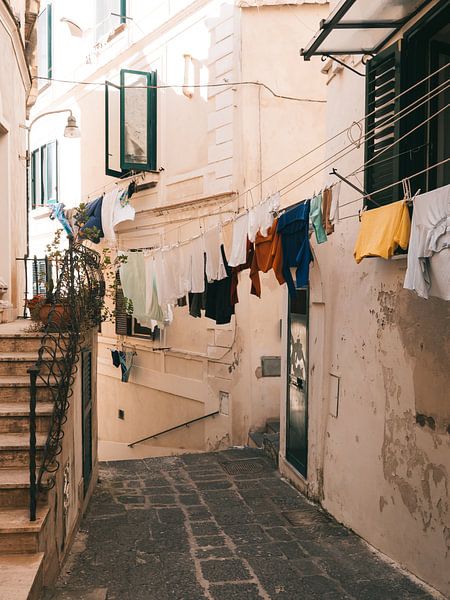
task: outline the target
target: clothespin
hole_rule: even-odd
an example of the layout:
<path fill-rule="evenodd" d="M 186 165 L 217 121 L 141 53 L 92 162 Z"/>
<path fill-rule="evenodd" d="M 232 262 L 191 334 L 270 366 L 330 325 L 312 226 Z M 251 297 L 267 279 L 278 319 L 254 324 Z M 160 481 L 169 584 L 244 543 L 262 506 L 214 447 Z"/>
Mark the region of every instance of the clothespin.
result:
<path fill-rule="evenodd" d="M 360 223 L 361 221 L 361 217 L 363 212 L 367 211 L 367 206 L 366 204 L 363 208 L 358 211 L 358 217 Z"/>
<path fill-rule="evenodd" d="M 402 184 L 404 196 L 404 201 L 408 203 L 409 205 L 412 201 L 411 194 L 411 186 L 409 178 L 405 178 L 403 179 L 402 180 Z"/>

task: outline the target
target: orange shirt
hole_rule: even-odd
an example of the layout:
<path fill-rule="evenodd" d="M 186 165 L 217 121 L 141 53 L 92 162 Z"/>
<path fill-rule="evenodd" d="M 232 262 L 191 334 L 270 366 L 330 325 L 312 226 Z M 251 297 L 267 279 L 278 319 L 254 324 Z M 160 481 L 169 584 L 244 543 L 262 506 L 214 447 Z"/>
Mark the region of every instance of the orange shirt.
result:
<path fill-rule="evenodd" d="M 276 277 L 281 286 L 285 281 L 282 271 L 283 265 L 283 257 L 281 239 L 277 231 L 278 219 L 275 219 L 266 236 L 264 236 L 259 232 L 256 234 L 254 255 L 250 272 L 250 277 L 259 297 L 261 293 L 261 287 L 259 275 L 259 271 L 266 273 L 271 269 L 273 269 Z"/>

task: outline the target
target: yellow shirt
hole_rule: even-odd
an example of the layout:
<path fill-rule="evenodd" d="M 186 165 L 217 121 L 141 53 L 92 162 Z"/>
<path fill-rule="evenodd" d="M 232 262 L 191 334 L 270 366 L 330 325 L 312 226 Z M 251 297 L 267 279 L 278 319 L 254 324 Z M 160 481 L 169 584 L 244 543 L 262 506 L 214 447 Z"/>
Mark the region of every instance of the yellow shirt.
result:
<path fill-rule="evenodd" d="M 391 204 L 367 211 L 363 212 L 361 218 L 361 225 L 354 251 L 354 256 L 357 263 L 361 262 L 364 257 L 375 256 L 387 259 L 392 256 L 398 246 L 405 250 L 408 246 L 411 225 L 409 212 L 406 202 L 402 200 Z"/>

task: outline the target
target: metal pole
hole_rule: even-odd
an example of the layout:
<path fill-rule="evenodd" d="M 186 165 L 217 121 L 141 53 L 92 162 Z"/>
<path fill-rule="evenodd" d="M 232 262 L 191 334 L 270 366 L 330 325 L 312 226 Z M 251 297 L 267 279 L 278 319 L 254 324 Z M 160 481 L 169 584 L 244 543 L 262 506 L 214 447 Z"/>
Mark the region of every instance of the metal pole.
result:
<path fill-rule="evenodd" d="M 30 376 L 30 412 L 29 416 L 30 428 L 29 426 L 30 434 L 29 465 L 30 483 L 30 500 L 29 504 L 30 510 L 30 521 L 36 521 L 37 492 L 36 475 L 36 398 L 37 388 L 36 384 L 39 371 L 39 367 L 35 366 L 28 369 L 28 372 Z"/>

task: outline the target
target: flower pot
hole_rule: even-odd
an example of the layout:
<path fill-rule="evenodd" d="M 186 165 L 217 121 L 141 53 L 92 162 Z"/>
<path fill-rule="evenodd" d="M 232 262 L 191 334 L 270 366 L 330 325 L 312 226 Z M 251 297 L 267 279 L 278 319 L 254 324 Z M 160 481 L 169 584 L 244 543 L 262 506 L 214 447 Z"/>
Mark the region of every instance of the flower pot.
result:
<path fill-rule="evenodd" d="M 62 304 L 58 304 L 54 305 L 47 303 L 42 306 L 39 312 L 39 317 L 44 325 L 48 325 L 49 321 L 52 326 L 63 328 L 67 328 L 70 321 L 70 312 L 68 307 Z M 51 317 L 49 316 L 52 311 Z"/>

